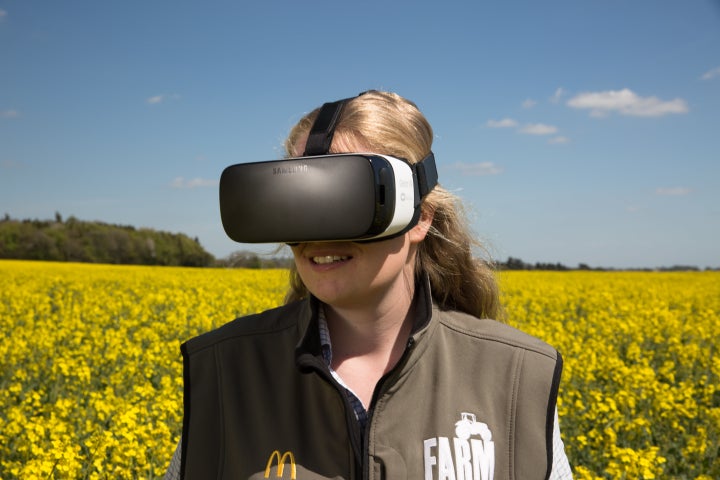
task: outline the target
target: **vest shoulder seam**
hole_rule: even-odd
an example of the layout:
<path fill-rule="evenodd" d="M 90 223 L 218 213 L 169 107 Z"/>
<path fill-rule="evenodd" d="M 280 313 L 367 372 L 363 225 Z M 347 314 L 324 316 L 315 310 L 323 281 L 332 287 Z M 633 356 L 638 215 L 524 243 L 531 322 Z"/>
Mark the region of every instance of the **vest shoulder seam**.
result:
<path fill-rule="evenodd" d="M 186 342 L 191 352 L 198 352 L 213 347 L 234 339 L 246 337 L 256 337 L 283 333 L 289 330 L 298 329 L 299 319 L 296 312 L 290 313 L 296 305 L 292 304 L 278 307 L 267 311 L 240 317 L 216 328 L 191 339 Z"/>
<path fill-rule="evenodd" d="M 480 319 L 467 315 L 461 314 L 469 319 L 473 324 L 469 325 L 465 325 L 451 317 L 443 315 L 439 323 L 448 329 L 461 334 L 481 340 L 492 341 L 539 354 L 549 358 L 556 362 L 557 358 L 557 352 L 555 348 L 545 342 L 518 329 L 509 325 L 501 323 L 495 320 L 487 319 Z M 493 329 L 498 331 L 489 331 L 484 327 L 491 324 Z"/>

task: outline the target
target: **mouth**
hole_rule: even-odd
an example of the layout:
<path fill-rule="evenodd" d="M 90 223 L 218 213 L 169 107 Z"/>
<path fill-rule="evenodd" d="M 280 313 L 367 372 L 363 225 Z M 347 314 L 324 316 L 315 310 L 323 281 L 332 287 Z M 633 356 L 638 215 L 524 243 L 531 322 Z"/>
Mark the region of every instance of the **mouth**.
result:
<path fill-rule="evenodd" d="M 348 256 L 326 255 L 324 256 L 317 256 L 311 257 L 311 263 L 318 265 L 326 265 L 348 261 L 352 257 Z"/>

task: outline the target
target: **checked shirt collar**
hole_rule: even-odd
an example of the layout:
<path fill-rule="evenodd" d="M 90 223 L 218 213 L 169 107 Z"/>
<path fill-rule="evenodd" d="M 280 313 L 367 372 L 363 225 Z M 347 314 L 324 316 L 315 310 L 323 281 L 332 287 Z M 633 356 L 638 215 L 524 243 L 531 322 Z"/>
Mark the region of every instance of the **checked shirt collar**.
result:
<path fill-rule="evenodd" d="M 368 415 L 367 411 L 358 397 L 345 383 L 336 371 L 332 367 L 332 347 L 329 330 L 323 306 L 318 309 L 318 323 L 321 346 L 323 358 L 330 372 L 335 380 L 342 386 L 353 409 L 357 419 L 363 429 L 367 422 Z"/>

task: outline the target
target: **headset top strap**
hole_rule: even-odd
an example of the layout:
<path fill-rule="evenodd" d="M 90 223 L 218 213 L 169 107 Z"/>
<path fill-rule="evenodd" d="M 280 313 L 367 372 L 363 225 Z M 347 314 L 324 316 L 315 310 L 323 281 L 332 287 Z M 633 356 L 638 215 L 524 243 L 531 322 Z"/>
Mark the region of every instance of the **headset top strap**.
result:
<path fill-rule="evenodd" d="M 345 104 L 350 98 L 323 104 L 311 129 L 308 138 L 305 149 L 304 156 L 324 155 L 328 153 L 331 145 L 337 121 Z"/>
<path fill-rule="evenodd" d="M 324 155 L 328 153 L 332 142 L 336 125 L 345 104 L 356 97 L 352 97 L 323 104 L 310 131 L 303 156 Z M 438 175 L 434 156 L 431 151 L 424 159 L 412 166 L 416 174 L 419 197 L 420 200 L 431 191 L 438 182 Z M 372 90 L 358 94 L 360 96 Z"/>
<path fill-rule="evenodd" d="M 313 125 L 310 131 L 306 145 L 304 156 L 324 155 L 328 153 L 332 142 L 336 125 L 345 104 L 349 101 L 357 97 L 350 97 L 336 101 L 323 104 Z M 368 90 L 357 95 L 358 97 L 374 90 Z"/>

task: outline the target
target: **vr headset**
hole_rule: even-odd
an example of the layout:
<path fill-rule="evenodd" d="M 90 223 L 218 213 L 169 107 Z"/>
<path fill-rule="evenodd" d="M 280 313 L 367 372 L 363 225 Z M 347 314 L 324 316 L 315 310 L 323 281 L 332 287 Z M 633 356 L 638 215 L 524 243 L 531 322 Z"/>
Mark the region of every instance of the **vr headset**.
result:
<path fill-rule="evenodd" d="M 242 243 L 295 243 L 315 241 L 372 241 L 388 239 L 403 234 L 418 223 L 421 200 L 437 183 L 437 170 L 432 152 L 416 165 L 390 156 L 372 153 L 328 154 L 336 122 L 344 105 L 349 99 L 323 104 L 311 130 L 303 156 L 288 159 L 238 164 L 227 167 L 222 173 L 219 188 L 221 217 L 224 230 L 232 240 Z"/>

